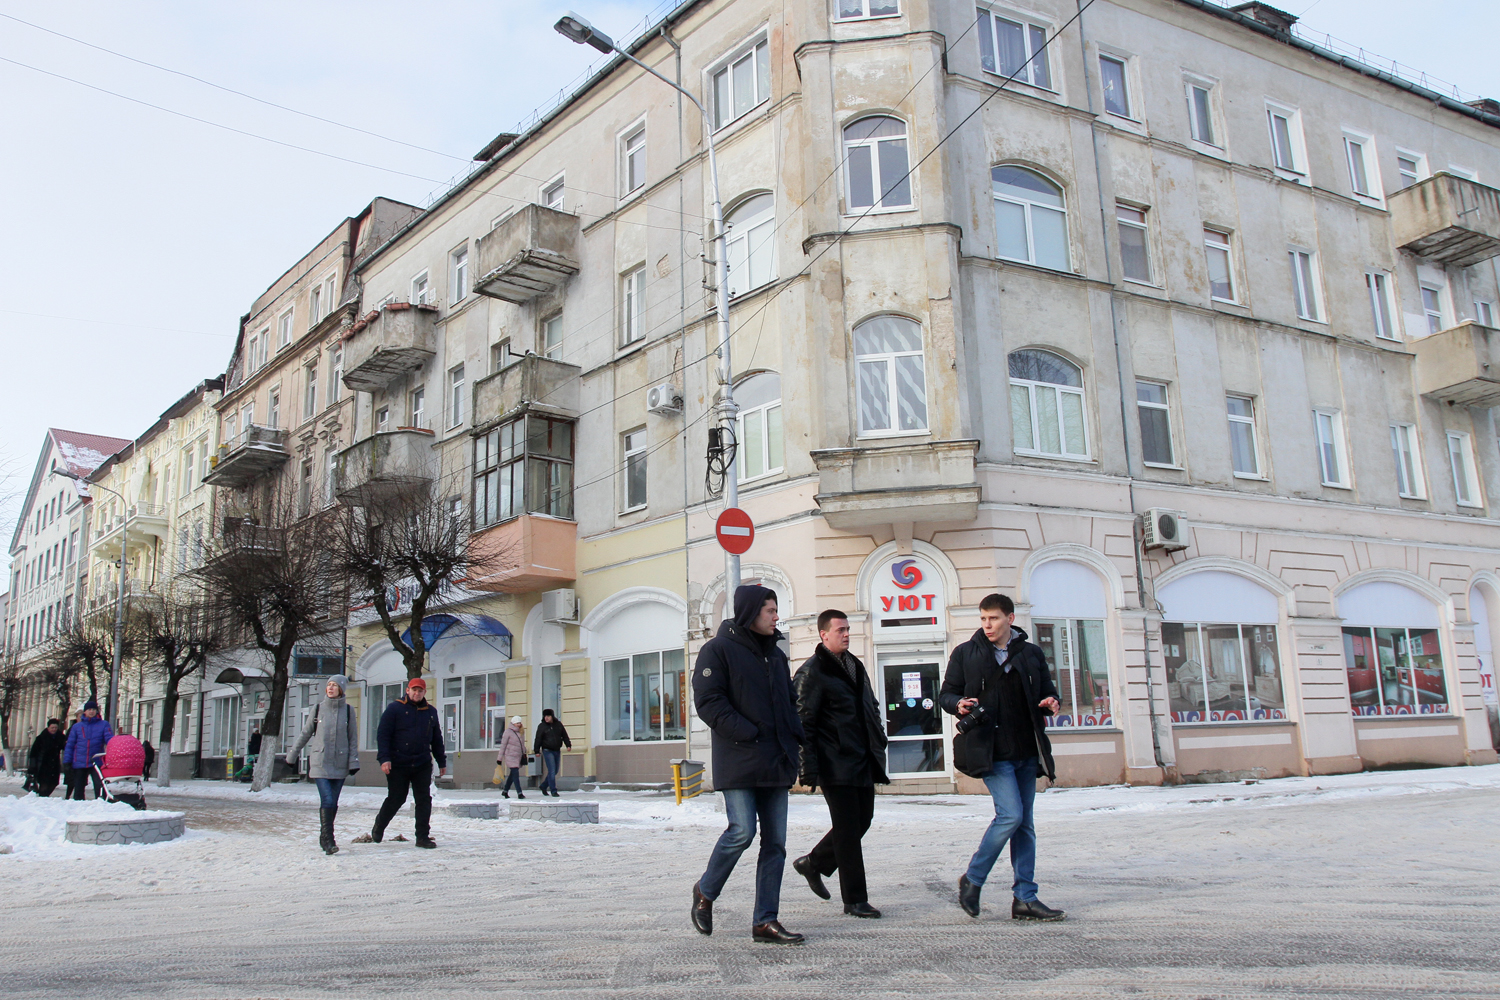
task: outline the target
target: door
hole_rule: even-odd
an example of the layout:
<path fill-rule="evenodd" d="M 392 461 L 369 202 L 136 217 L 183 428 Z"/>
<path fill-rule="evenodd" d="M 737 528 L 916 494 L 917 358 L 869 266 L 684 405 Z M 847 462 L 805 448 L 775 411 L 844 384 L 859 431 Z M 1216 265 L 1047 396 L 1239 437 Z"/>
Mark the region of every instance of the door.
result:
<path fill-rule="evenodd" d="M 887 750 L 887 771 L 892 776 L 940 773 L 946 771 L 943 714 L 937 702 L 941 681 L 941 663 L 936 659 L 882 659 L 883 704 L 889 744 Z"/>
<path fill-rule="evenodd" d="M 463 677 L 447 677 L 442 680 L 442 700 L 441 707 L 442 729 L 445 748 L 452 752 L 460 749 L 460 718 L 463 694 Z"/>

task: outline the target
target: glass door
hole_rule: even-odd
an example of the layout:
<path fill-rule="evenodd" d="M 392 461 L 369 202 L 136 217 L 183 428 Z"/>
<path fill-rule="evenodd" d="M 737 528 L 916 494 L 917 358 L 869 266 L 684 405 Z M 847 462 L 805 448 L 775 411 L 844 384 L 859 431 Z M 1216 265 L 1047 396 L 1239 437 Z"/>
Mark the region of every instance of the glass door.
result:
<path fill-rule="evenodd" d="M 882 660 L 883 702 L 889 744 L 887 750 L 887 770 L 890 775 L 914 775 L 946 772 L 942 712 L 937 703 L 941 680 L 941 663 L 933 659 Z"/>
<path fill-rule="evenodd" d="M 460 749 L 460 722 L 463 693 L 463 677 L 448 677 L 443 679 L 442 695 L 443 699 L 441 707 L 444 745 L 449 752 Z"/>

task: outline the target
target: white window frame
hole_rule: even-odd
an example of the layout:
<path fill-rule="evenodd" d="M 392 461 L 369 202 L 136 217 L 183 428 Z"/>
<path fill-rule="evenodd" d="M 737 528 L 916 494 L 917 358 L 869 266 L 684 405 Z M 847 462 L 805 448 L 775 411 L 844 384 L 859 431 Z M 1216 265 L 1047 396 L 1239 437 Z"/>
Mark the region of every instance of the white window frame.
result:
<path fill-rule="evenodd" d="M 467 240 L 450 252 L 450 304 L 455 305 L 467 297 L 470 291 L 468 278 L 469 272 L 469 247 Z"/>
<path fill-rule="evenodd" d="M 1149 225 L 1149 208 L 1121 202 L 1116 203 L 1117 226 L 1122 230 L 1129 229 L 1140 232 L 1147 273 L 1144 278 L 1131 276 L 1126 271 L 1125 248 L 1123 234 L 1120 240 L 1121 270 L 1122 279 L 1130 282 L 1155 286 L 1154 277 L 1155 271 Z M 1127 212 L 1139 215 L 1140 219 L 1128 219 L 1122 214 Z"/>
<path fill-rule="evenodd" d="M 449 406 L 449 429 L 457 428 L 462 425 L 464 418 L 464 407 L 463 392 L 465 384 L 465 365 L 461 363 L 448 370 Z"/>
<path fill-rule="evenodd" d="M 1481 325 L 1492 328 L 1496 327 L 1497 314 L 1496 306 L 1493 301 L 1481 299 L 1474 299 L 1475 311 L 1475 321 Z"/>
<path fill-rule="evenodd" d="M 281 392 L 281 386 L 277 384 L 268 391 L 267 426 L 274 429 L 279 427 Z M 248 414 L 243 421 L 246 431 L 253 425 L 253 401 L 244 412 Z"/>
<path fill-rule="evenodd" d="M 748 199 L 726 218 L 726 252 L 728 259 L 729 293 L 731 299 L 746 294 L 774 281 L 777 275 L 775 248 L 775 200 L 773 194 L 765 193 Z M 766 207 L 752 215 L 737 217 L 737 213 L 748 207 L 748 203 L 762 198 L 768 199 Z M 755 281 L 758 271 L 763 280 Z"/>
<path fill-rule="evenodd" d="M 246 344 L 244 355 L 244 372 L 247 377 L 258 369 L 256 362 L 258 355 L 259 334 L 252 334 Z"/>
<path fill-rule="evenodd" d="M 1318 252 L 1295 246 L 1288 248 L 1289 265 L 1293 278 L 1294 308 L 1299 319 L 1320 323 L 1325 322 L 1323 315 Z"/>
<path fill-rule="evenodd" d="M 1209 251 L 1222 252 L 1225 258 L 1226 272 L 1230 287 L 1230 297 L 1224 298 L 1213 293 L 1211 274 L 1211 267 L 1209 288 L 1211 300 L 1234 304 L 1238 304 L 1235 264 L 1232 240 L 1232 233 L 1205 226 L 1203 230 L 1203 242 L 1205 253 L 1205 264 L 1207 264 Z M 1211 236 L 1221 238 L 1215 241 Z"/>
<path fill-rule="evenodd" d="M 338 483 L 337 468 L 338 450 L 334 448 L 328 448 L 325 455 L 324 507 L 331 506 L 337 501 L 337 487 Z"/>
<path fill-rule="evenodd" d="M 415 428 L 425 429 L 426 414 L 425 403 L 425 385 L 417 387 L 409 392 L 408 398 L 410 417 L 410 425 Z"/>
<path fill-rule="evenodd" d="M 506 338 L 491 346 L 491 374 L 498 372 L 518 360 L 511 350 L 511 340 Z"/>
<path fill-rule="evenodd" d="M 642 117 L 620 132 L 617 139 L 620 200 L 625 201 L 646 188 L 647 140 L 645 117 Z"/>
<path fill-rule="evenodd" d="M 1372 322 L 1376 338 L 1398 342 L 1402 339 L 1398 324 L 1398 312 L 1393 288 L 1394 276 L 1388 272 L 1376 270 L 1365 271 L 1365 281 L 1372 312 Z"/>
<path fill-rule="evenodd" d="M 1341 411 L 1329 408 L 1314 408 L 1315 439 L 1321 482 L 1326 487 L 1345 489 L 1351 488 L 1347 446 Z M 1332 470 L 1328 469 L 1330 459 L 1337 467 Z"/>
<path fill-rule="evenodd" d="M 1052 94 L 1059 93 L 1058 79 L 1051 66 L 1049 38 L 1055 33 L 1055 25 L 1038 17 L 1005 8 L 983 4 L 976 7 L 976 16 L 980 22 L 976 27 L 976 36 L 980 51 L 980 63 L 984 72 Z M 1008 74 L 1000 62 L 1001 42 L 997 20 L 1019 27 L 1026 55 L 1020 67 Z"/>
<path fill-rule="evenodd" d="M 310 286 L 309 293 L 309 301 L 310 305 L 309 318 L 310 325 L 316 325 L 322 314 L 321 310 L 322 284 L 318 282 Z"/>
<path fill-rule="evenodd" d="M 383 433 L 389 431 L 390 427 L 390 409 L 388 405 L 377 408 L 375 412 L 374 417 L 375 433 Z"/>
<path fill-rule="evenodd" d="M 1482 492 L 1470 434 L 1460 431 L 1447 430 L 1445 435 L 1457 506 L 1469 508 L 1483 508 Z"/>
<path fill-rule="evenodd" d="M 1021 207 L 1023 211 L 1028 258 L 1007 257 L 999 252 L 1000 246 L 999 220 L 996 214 L 996 259 L 1012 260 L 1051 270 L 1066 272 L 1072 269 L 1072 240 L 1067 197 L 1065 188 L 1039 172 L 1017 164 L 999 164 L 992 168 L 992 181 L 991 185 L 992 211 L 994 202 L 1002 202 Z M 1057 187 L 1061 208 L 1021 195 L 996 193 L 993 171 L 1002 167 L 1010 167 L 1028 172 Z M 1037 247 L 1033 217 L 1034 210 L 1061 214 L 1063 218 L 1063 243 L 1067 258 L 1059 268 L 1037 261 Z"/>
<path fill-rule="evenodd" d="M 866 354 L 858 353 L 857 340 L 859 327 L 855 327 L 855 374 L 854 383 L 856 420 L 858 424 L 857 437 L 862 438 L 910 436 L 930 434 L 931 416 L 926 383 L 925 348 L 925 328 L 921 332 L 921 345 L 917 350 L 901 351 L 886 351 Z M 899 426 L 900 397 L 897 376 L 897 358 L 916 357 L 921 362 L 923 396 L 925 419 L 922 427 L 902 430 Z M 889 423 L 885 428 L 864 426 L 862 413 L 859 407 L 859 383 L 862 364 L 882 363 L 885 370 Z"/>
<path fill-rule="evenodd" d="M 1303 184 L 1309 183 L 1308 162 L 1300 110 L 1295 107 L 1267 99 L 1265 103 L 1273 169 L 1284 178 Z M 1277 131 L 1277 120 L 1284 121 L 1286 128 L 1285 143 Z"/>
<path fill-rule="evenodd" d="M 1106 115 L 1139 124 L 1139 117 L 1135 114 L 1134 99 L 1136 90 L 1133 78 L 1133 57 L 1128 56 L 1105 50 L 1098 51 L 1101 105 Z M 1105 84 L 1103 65 L 1106 61 L 1119 65 L 1121 74 L 1121 82 L 1124 92 L 1124 112 L 1112 110 L 1108 107 L 1108 95 Z"/>
<path fill-rule="evenodd" d="M 565 181 L 565 173 L 559 173 L 555 177 L 541 185 L 539 189 L 538 201 L 542 206 L 558 211 L 565 211 L 566 186 Z M 506 218 L 508 214 L 496 219 L 492 229 Z"/>
<path fill-rule="evenodd" d="M 898 0 L 833 0 L 834 8 L 834 20 L 840 22 L 866 20 L 870 20 L 900 16 L 901 12 Z M 844 15 L 845 4 L 859 4 L 862 13 Z M 877 13 L 869 13 L 878 3 L 883 3 L 896 9 Z"/>
<path fill-rule="evenodd" d="M 428 305 L 433 304 L 433 291 L 429 271 L 425 269 L 411 278 L 411 290 L 409 298 L 409 302 L 414 305 Z"/>
<path fill-rule="evenodd" d="M 563 351 L 563 313 L 560 312 L 543 321 L 541 333 L 541 344 L 543 357 L 554 360 L 561 360 Z M 505 342 L 508 350 L 509 341 Z"/>
<path fill-rule="evenodd" d="M 342 380 L 344 369 L 344 349 L 342 344 L 338 344 L 330 351 L 330 375 L 327 399 L 329 404 L 335 403 L 341 398 Z"/>
<path fill-rule="evenodd" d="M 1407 499 L 1426 499 L 1425 482 L 1420 453 L 1419 438 L 1416 425 L 1408 423 L 1390 425 L 1390 435 L 1397 475 L 1398 496 Z"/>
<path fill-rule="evenodd" d="M 740 483 L 748 482 L 782 473 L 785 466 L 785 432 L 783 419 L 782 398 L 778 398 L 740 410 L 737 416 L 736 460 L 739 465 Z M 749 474 L 745 456 L 748 437 L 745 427 L 752 418 L 758 418 L 761 426 L 761 471 L 753 475 Z M 771 463 L 771 445 L 772 435 L 769 428 L 770 415 L 772 410 L 777 411 L 780 428 L 777 433 L 782 439 L 781 445 L 782 461 L 774 467 Z"/>
<path fill-rule="evenodd" d="M 1189 134 L 1192 141 L 1213 151 L 1217 155 L 1224 155 L 1225 147 L 1222 137 L 1223 128 L 1219 118 L 1218 81 L 1187 72 L 1184 76 L 1184 89 L 1188 112 Z M 1200 117 L 1194 90 L 1203 90 L 1206 97 L 1206 124 Z M 1205 124 L 1210 134 L 1206 136 L 1202 135 Z"/>
<path fill-rule="evenodd" d="M 1402 182 L 1399 189 L 1404 189 L 1429 178 L 1431 173 L 1426 154 L 1398 147 L 1396 151 L 1398 177 Z M 1407 171 L 1401 168 L 1401 163 L 1403 159 L 1413 163 L 1414 171 Z"/>
<path fill-rule="evenodd" d="M 644 328 L 645 272 L 645 265 L 643 264 L 621 275 L 621 300 L 620 345 L 622 349 L 642 342 L 647 334 Z"/>
<path fill-rule="evenodd" d="M 1177 452 L 1175 441 L 1175 428 L 1171 412 L 1171 397 L 1168 383 L 1147 379 L 1137 379 L 1137 403 L 1139 423 L 1140 410 L 1147 409 L 1163 413 L 1167 422 L 1167 440 L 1169 456 L 1165 462 L 1147 460 L 1145 456 L 1144 431 L 1142 435 L 1142 461 L 1146 467 L 1175 469 L 1179 467 L 1176 460 Z M 1156 386 L 1162 390 L 1163 400 L 1161 403 L 1139 399 L 1141 385 Z"/>
<path fill-rule="evenodd" d="M 746 41 L 735 47 L 730 54 L 713 65 L 707 70 L 705 91 L 709 95 L 712 106 L 710 110 L 715 131 L 722 129 L 747 116 L 770 100 L 770 65 L 768 32 L 763 29 Z M 735 113 L 735 69 L 748 61 L 752 103 L 742 111 Z M 728 107 L 721 106 L 723 99 L 727 99 Z"/>
<path fill-rule="evenodd" d="M 1343 142 L 1351 192 L 1356 199 L 1376 205 L 1384 204 L 1383 189 L 1379 167 L 1379 161 L 1373 136 L 1346 128 L 1343 132 Z M 1362 170 L 1367 191 L 1360 192 L 1357 185 L 1358 175 Z"/>
<path fill-rule="evenodd" d="M 643 509 L 649 504 L 649 467 L 646 463 L 649 452 L 645 425 L 620 434 L 622 483 L 621 506 L 621 513 L 628 513 Z M 648 479 L 642 487 L 642 495 L 637 502 L 632 503 L 633 499 L 630 494 L 633 467 L 638 460 L 644 470 L 643 477 Z"/>
<path fill-rule="evenodd" d="M 1419 279 L 1418 286 L 1423 315 L 1427 325 L 1427 335 L 1437 333 L 1449 327 L 1445 300 L 1446 284 L 1428 279 Z M 1431 293 L 1432 304 L 1429 304 L 1428 293 Z"/>
<path fill-rule="evenodd" d="M 839 129 L 843 153 L 842 163 L 844 176 L 845 215 L 857 216 L 907 211 L 915 209 L 915 189 L 916 175 L 912 168 L 913 159 L 910 124 L 903 119 L 889 114 L 863 115 L 844 123 Z M 888 179 L 882 177 L 878 144 L 899 141 L 904 142 L 908 199 L 905 203 L 884 204 L 884 195 L 888 186 Z M 874 204 L 867 206 L 855 206 L 853 191 L 853 174 L 850 151 L 856 148 L 868 148 L 870 152 L 871 188 Z M 873 118 L 881 118 L 900 122 L 903 128 L 902 136 L 879 136 L 850 141 L 846 135 L 847 128 Z"/>
<path fill-rule="evenodd" d="M 304 366 L 304 395 L 303 420 L 311 419 L 318 412 L 317 405 L 318 361 L 314 360 L 313 362 Z"/>
<path fill-rule="evenodd" d="M 278 338 L 278 349 L 288 346 L 292 339 L 292 330 L 295 312 L 295 305 L 289 307 L 280 313 L 277 320 Z"/>
<path fill-rule="evenodd" d="M 1019 378 L 1007 373 L 1009 389 L 1023 388 L 1027 391 L 1032 433 L 1032 448 L 1015 447 L 1013 430 L 1012 439 L 1013 452 L 1020 455 L 1070 461 L 1090 461 L 1092 457 L 1089 412 L 1087 406 L 1086 387 L 1082 384 L 1076 387 Z M 1065 394 L 1078 396 L 1083 448 L 1083 453 L 1074 453 L 1063 450 L 1053 454 L 1041 450 L 1038 396 L 1041 391 L 1051 391 L 1056 393 L 1055 403 L 1058 416 L 1059 441 L 1061 449 L 1067 449 L 1067 435 L 1063 421 L 1064 408 L 1061 397 Z M 1087 382 L 1081 367 L 1073 365 L 1079 368 L 1080 383 Z"/>

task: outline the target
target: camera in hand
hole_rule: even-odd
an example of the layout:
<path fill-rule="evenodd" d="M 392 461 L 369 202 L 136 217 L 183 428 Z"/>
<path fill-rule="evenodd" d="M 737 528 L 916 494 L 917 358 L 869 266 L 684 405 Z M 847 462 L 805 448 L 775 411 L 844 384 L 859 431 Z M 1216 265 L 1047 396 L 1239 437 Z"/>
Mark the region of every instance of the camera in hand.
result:
<path fill-rule="evenodd" d="M 960 735 L 968 733 L 977 728 L 987 725 L 991 722 L 991 717 L 987 709 L 979 705 L 974 705 L 967 714 L 958 715 L 955 725 L 955 731 Z"/>

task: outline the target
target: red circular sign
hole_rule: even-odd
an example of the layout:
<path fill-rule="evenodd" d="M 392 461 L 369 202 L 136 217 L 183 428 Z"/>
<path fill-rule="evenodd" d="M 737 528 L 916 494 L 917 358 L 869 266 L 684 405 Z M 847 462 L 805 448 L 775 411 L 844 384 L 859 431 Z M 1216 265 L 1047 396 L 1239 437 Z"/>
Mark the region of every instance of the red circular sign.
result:
<path fill-rule="evenodd" d="M 755 533 L 754 525 L 749 515 L 740 508 L 727 508 L 718 517 L 716 523 L 716 536 L 721 547 L 731 554 L 739 555 L 745 553 L 752 545 Z"/>

